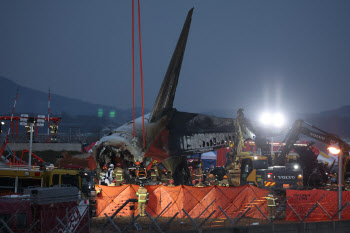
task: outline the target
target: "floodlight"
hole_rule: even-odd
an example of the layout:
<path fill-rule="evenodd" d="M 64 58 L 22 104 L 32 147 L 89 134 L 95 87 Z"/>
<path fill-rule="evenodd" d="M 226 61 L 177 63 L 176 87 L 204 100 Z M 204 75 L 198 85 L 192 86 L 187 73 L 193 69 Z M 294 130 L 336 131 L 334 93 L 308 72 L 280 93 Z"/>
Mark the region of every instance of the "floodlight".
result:
<path fill-rule="evenodd" d="M 262 124 L 267 125 L 271 124 L 271 122 L 272 118 L 270 113 L 266 112 L 261 115 L 260 120 Z"/>
<path fill-rule="evenodd" d="M 339 148 L 332 146 L 328 147 L 327 150 L 331 153 L 335 155 L 338 155 L 339 154 L 341 150 Z"/>

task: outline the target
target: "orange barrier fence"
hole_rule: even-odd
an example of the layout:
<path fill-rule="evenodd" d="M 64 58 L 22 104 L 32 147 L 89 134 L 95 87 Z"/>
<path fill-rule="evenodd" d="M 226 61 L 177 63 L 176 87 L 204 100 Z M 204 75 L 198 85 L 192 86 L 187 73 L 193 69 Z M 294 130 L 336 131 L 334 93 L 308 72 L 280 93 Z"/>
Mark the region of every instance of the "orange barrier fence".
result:
<path fill-rule="evenodd" d="M 172 186 L 155 185 L 153 186 L 145 186 L 149 193 L 149 201 L 146 210 L 150 215 L 155 216 L 159 214 L 169 205 L 162 215 L 162 217 L 171 217 L 178 212 L 180 218 L 186 217 L 185 213 L 181 210 L 183 209 L 192 217 L 206 218 L 215 210 L 217 211 L 210 218 L 226 218 L 219 208 L 219 206 L 225 211 L 230 218 L 235 218 L 240 212 L 245 210 L 249 205 L 251 208 L 245 216 L 253 218 L 265 218 L 254 205 L 258 206 L 263 213 L 267 216 L 267 207 L 265 197 L 269 191 L 248 185 L 237 187 L 230 187 L 212 186 L 199 188 L 190 186 Z M 127 200 L 131 198 L 136 198 L 136 192 L 140 186 L 134 185 L 125 185 L 121 186 L 96 186 L 96 191 L 101 187 L 101 192 L 97 197 L 97 216 L 104 217 L 105 213 L 110 216 Z M 116 216 L 130 216 L 132 212 L 129 208 L 125 208 Z M 209 209 L 205 210 L 209 205 Z M 137 215 L 137 207 L 136 212 Z"/>
<path fill-rule="evenodd" d="M 313 221 L 326 220 L 330 220 L 335 215 L 334 219 L 338 219 L 336 214 L 338 210 L 337 205 L 337 191 L 315 190 L 302 190 L 304 191 L 296 190 L 287 190 L 287 198 L 289 195 L 288 204 L 291 206 L 287 206 L 286 215 L 286 220 L 293 221 L 301 221 L 296 214 L 298 214 L 302 220 L 304 218 L 307 216 L 306 220 Z M 347 204 L 350 200 L 350 191 L 343 191 L 342 198 L 342 202 L 343 206 Z M 350 206 L 346 206 L 342 212 L 343 219 L 350 219 Z M 294 210 L 296 213 L 295 215 Z"/>

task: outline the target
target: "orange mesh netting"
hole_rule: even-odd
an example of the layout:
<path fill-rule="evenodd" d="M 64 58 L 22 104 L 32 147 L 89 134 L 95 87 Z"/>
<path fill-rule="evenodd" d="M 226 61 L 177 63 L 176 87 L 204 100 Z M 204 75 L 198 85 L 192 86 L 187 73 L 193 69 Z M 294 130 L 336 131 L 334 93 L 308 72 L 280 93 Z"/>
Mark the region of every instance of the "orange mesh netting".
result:
<path fill-rule="evenodd" d="M 295 190 L 287 190 L 287 196 L 290 196 L 288 202 L 297 214 L 303 219 L 314 206 L 318 202 L 331 217 L 335 215 L 337 211 L 337 191 L 315 190 L 307 190 L 303 191 Z M 331 220 L 328 216 L 322 209 L 320 206 L 317 206 L 310 214 L 306 219 L 312 221 L 323 220 Z M 299 221 L 299 218 L 295 214 L 291 208 L 287 205 L 286 216 L 287 214 L 286 220 L 293 221 Z M 343 207 L 350 199 L 350 191 L 343 191 L 343 196 L 342 201 Z M 350 205 L 344 208 L 342 213 L 343 219 L 350 219 Z M 320 199 L 324 194 L 324 196 L 320 201 Z M 333 219 L 337 219 L 337 215 L 336 217 Z"/>
<path fill-rule="evenodd" d="M 236 217 L 240 212 L 245 210 L 249 205 L 252 209 L 247 212 L 246 216 L 254 218 L 264 218 L 254 205 L 256 205 L 267 215 L 267 211 L 266 202 L 264 198 L 269 191 L 251 186 L 230 187 L 212 186 L 199 188 L 190 186 L 172 186 L 155 185 L 146 187 L 149 193 L 149 201 L 147 205 L 146 210 L 150 215 L 155 216 L 159 214 L 169 205 L 168 209 L 162 214 L 162 217 L 172 217 L 179 211 L 178 217 L 186 217 L 185 213 L 181 210 L 183 209 L 193 218 L 199 217 L 204 218 L 208 217 L 215 209 L 217 211 L 210 217 L 215 218 L 225 218 L 224 214 L 220 211 L 219 206 L 232 218 Z M 136 192 L 140 186 L 134 185 L 124 185 L 115 187 L 107 186 L 96 186 L 97 189 L 102 188 L 101 194 L 97 196 L 97 216 L 103 217 L 105 213 L 111 215 L 126 201 L 131 198 L 136 198 Z M 117 216 L 129 216 L 133 213 L 126 206 Z M 208 207 L 207 211 L 203 211 Z M 137 215 L 137 207 L 136 212 Z"/>

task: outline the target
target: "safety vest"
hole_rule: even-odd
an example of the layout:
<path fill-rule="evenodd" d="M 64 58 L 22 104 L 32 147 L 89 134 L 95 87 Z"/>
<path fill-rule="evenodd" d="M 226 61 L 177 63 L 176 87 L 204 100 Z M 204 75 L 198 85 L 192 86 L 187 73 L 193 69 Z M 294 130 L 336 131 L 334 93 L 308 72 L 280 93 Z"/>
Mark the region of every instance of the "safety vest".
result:
<path fill-rule="evenodd" d="M 151 176 L 157 176 L 158 178 L 159 174 L 157 165 L 154 165 L 150 168 L 153 169 L 154 172 L 151 173 Z"/>
<path fill-rule="evenodd" d="M 198 180 L 203 178 L 203 174 L 200 168 L 197 168 L 194 173 L 195 179 Z"/>
<path fill-rule="evenodd" d="M 136 195 L 137 197 L 138 195 L 138 202 L 141 203 L 146 203 L 148 200 L 148 193 L 146 188 L 142 187 L 140 187 L 137 192 Z"/>
<path fill-rule="evenodd" d="M 117 182 L 120 182 L 124 180 L 123 175 L 123 169 L 119 167 L 118 167 L 114 170 L 115 172 L 115 174 L 116 178 L 115 178 Z"/>
<path fill-rule="evenodd" d="M 145 168 L 142 167 L 136 170 L 136 176 L 139 178 L 147 178 L 147 172 Z"/>

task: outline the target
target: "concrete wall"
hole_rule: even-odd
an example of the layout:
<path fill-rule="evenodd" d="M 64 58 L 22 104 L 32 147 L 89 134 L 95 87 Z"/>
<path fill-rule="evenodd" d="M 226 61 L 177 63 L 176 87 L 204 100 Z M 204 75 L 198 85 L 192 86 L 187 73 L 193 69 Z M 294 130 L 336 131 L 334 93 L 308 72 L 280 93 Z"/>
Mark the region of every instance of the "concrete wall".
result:
<path fill-rule="evenodd" d="M 79 143 L 33 143 L 33 151 L 45 151 L 49 150 L 56 151 L 81 151 L 81 144 Z M 8 145 L 11 150 L 14 151 L 21 151 L 25 149 L 28 149 L 29 151 L 29 143 L 9 143 Z"/>
<path fill-rule="evenodd" d="M 234 228 L 214 228 L 204 229 L 199 232 L 206 233 L 214 233 L 212 232 L 219 233 L 350 233 L 350 220 L 346 220 L 348 221 L 320 222 L 296 223 L 274 224 L 263 225 L 257 226 L 241 226 Z M 183 231 L 180 233 L 197 233 L 198 231 L 193 230 L 191 231 Z"/>

